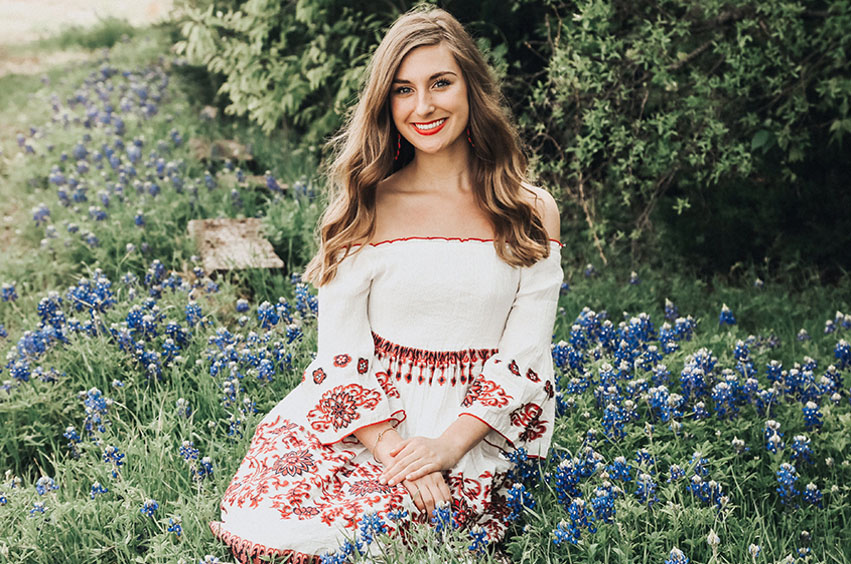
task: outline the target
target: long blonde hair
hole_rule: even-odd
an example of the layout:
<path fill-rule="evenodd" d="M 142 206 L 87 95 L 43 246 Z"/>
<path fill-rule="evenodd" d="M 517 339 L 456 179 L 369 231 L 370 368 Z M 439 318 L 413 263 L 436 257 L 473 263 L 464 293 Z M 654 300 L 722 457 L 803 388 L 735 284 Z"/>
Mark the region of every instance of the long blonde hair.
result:
<path fill-rule="evenodd" d="M 501 259 L 512 266 L 529 266 L 549 254 L 548 237 L 539 213 L 522 195 L 527 162 L 521 150 L 517 133 L 509 118 L 498 84 L 484 58 L 472 39 L 457 20 L 444 10 L 422 5 L 399 17 L 378 46 L 367 69 L 367 77 L 358 102 L 340 133 L 330 141 L 334 157 L 328 171 L 331 194 L 330 202 L 320 219 L 318 252 L 307 266 L 302 278 L 318 286 L 329 282 L 336 274 L 337 265 L 355 245 L 361 245 L 355 252 L 362 250 L 374 233 L 376 184 L 413 160 L 413 147 L 403 138 L 399 159 L 395 160 L 397 131 L 392 119 L 389 104 L 391 85 L 402 59 L 415 47 L 444 43 L 453 54 L 467 84 L 469 108 L 469 126 L 474 145 L 471 149 L 471 165 L 475 199 L 494 225 L 495 249 Z"/>

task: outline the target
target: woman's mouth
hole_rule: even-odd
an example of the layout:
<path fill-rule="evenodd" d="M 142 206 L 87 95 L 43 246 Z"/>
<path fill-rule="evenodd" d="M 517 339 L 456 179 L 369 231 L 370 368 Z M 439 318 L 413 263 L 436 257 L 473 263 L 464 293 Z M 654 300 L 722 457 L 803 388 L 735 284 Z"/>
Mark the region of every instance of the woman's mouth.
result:
<path fill-rule="evenodd" d="M 412 124 L 414 128 L 419 134 L 424 135 L 433 135 L 440 131 L 444 125 L 448 118 L 442 118 L 440 119 L 425 123 L 414 123 Z"/>

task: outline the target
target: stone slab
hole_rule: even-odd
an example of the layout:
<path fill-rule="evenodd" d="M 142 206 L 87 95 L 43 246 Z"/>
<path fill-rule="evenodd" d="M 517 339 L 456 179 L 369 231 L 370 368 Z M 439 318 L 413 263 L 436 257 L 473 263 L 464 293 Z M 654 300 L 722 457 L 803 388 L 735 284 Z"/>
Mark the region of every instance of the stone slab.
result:
<path fill-rule="evenodd" d="M 234 219 L 228 218 L 190 220 L 187 231 L 195 240 L 206 272 L 223 271 L 255 268 L 284 269 L 284 263 L 275 253 L 271 243 L 261 235 L 262 220 L 257 218 Z"/>

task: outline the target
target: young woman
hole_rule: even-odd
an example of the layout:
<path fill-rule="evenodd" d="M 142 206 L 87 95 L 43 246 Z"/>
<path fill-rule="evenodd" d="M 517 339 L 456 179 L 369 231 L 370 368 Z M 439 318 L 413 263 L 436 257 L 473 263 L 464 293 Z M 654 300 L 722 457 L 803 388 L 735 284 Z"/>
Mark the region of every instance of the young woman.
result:
<path fill-rule="evenodd" d="M 555 413 L 551 340 L 561 279 L 558 206 L 548 192 L 525 183 L 525 161 L 503 106 L 497 83 L 471 38 L 453 17 L 440 9 L 418 9 L 399 17 L 376 50 L 358 103 L 336 143 L 337 153 L 329 175 L 335 194 L 320 224 L 320 249 L 303 276 L 319 288 L 318 353 L 304 372 L 302 382 L 263 419 L 221 505 L 222 518 L 210 526 L 243 563 L 262 556 L 290 558 L 290 562 L 316 562 L 354 532 L 363 513 L 407 510 L 414 519 L 427 521 L 438 502 L 450 502 L 462 527 L 483 526 L 491 543 L 502 539 L 505 529 L 508 453 L 522 446 L 531 456 L 546 456 Z"/>

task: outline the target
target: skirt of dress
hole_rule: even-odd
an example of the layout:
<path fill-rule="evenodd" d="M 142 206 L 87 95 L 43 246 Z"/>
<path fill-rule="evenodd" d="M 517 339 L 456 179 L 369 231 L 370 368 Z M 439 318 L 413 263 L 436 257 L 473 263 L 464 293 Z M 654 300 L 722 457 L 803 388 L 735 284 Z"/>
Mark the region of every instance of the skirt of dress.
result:
<path fill-rule="evenodd" d="M 345 540 L 354 538 L 360 518 L 364 513 L 375 512 L 387 522 L 387 513 L 405 509 L 414 521 L 429 522 L 429 516 L 417 510 L 410 495 L 402 484 L 391 487 L 377 482 L 383 468 L 353 435 L 332 445 L 323 445 L 307 424 L 305 407 L 313 404 L 307 387 L 303 384 L 297 387 L 271 410 L 257 427 L 246 455 L 225 493 L 221 505 L 222 519 L 210 524 L 212 532 L 229 546 L 235 557 L 242 563 L 257 562 L 263 557 L 298 563 L 318 563 L 322 555 L 336 550 Z M 397 430 L 405 437 L 417 435 L 437 438 L 457 416 L 471 375 L 488 355 L 452 355 L 456 362 L 448 364 L 440 358 L 440 378 L 406 378 L 410 371 L 401 368 L 400 347 L 383 347 L 376 356 L 384 368 L 382 385 L 392 402 Z M 469 451 L 444 477 L 452 495 L 452 509 L 456 523 L 462 528 L 482 526 L 492 543 L 502 539 L 506 526 L 505 517 L 509 512 L 506 501 L 507 477 L 511 464 L 499 447 L 485 440 Z"/>

